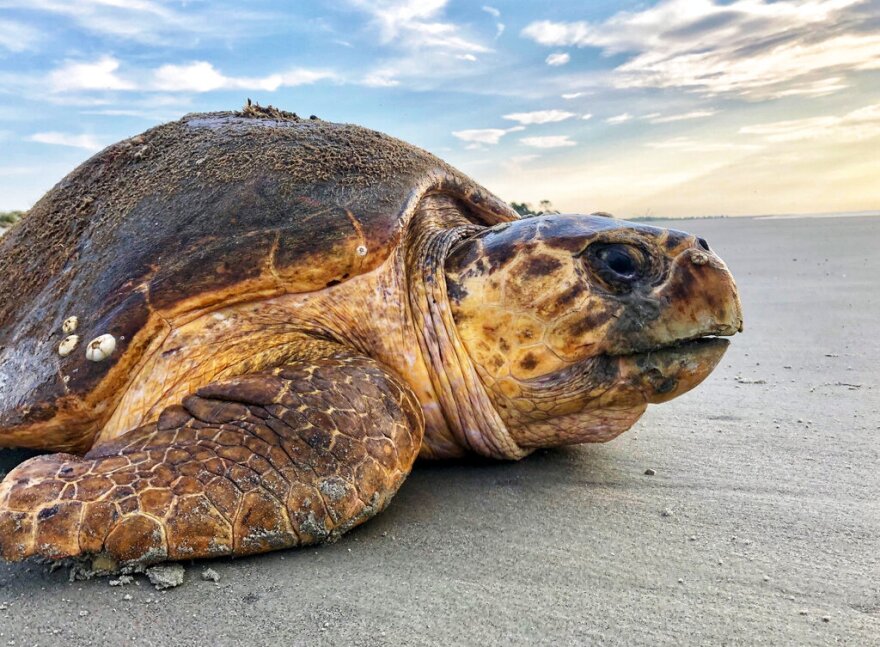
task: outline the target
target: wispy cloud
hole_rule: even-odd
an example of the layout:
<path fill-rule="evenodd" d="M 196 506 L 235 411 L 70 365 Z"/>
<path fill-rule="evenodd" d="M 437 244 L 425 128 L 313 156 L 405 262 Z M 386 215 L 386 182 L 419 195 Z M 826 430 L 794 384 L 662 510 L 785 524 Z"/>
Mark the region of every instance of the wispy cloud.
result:
<path fill-rule="evenodd" d="M 862 141 L 880 136 L 880 104 L 872 104 L 847 113 L 842 116 L 823 116 L 758 124 L 740 128 L 739 133 L 749 135 L 757 135 L 769 142 L 786 142 L 834 137 L 835 141 Z"/>
<path fill-rule="evenodd" d="M 815 74 L 827 75 L 831 70 L 838 75 L 851 71 L 880 69 L 880 33 L 861 30 L 857 17 L 844 13 L 849 9 L 866 4 L 864 0 L 735 0 L 723 3 L 717 0 L 665 0 L 656 5 L 637 12 L 619 12 L 601 23 L 538 21 L 529 24 L 522 32 L 524 36 L 549 47 L 571 46 L 599 48 L 606 56 L 628 54 L 632 57 L 616 68 L 612 80 L 615 86 L 623 88 L 682 88 L 707 94 L 736 92 L 758 99 L 783 90 L 787 84 L 809 82 Z"/>
<path fill-rule="evenodd" d="M 153 77 L 153 86 L 161 91 L 205 92 L 227 88 L 253 88 L 270 91 L 278 90 L 282 83 L 282 78 L 278 73 L 261 78 L 235 78 L 225 76 L 215 69 L 210 63 L 202 61 L 181 65 L 164 65 L 155 71 Z"/>
<path fill-rule="evenodd" d="M 501 14 L 500 10 L 492 6 L 484 5 L 481 9 L 496 19 L 496 32 L 495 37 L 496 41 L 505 31 L 505 26 L 500 20 Z"/>
<path fill-rule="evenodd" d="M 111 56 L 103 56 L 94 62 L 68 62 L 50 73 L 48 78 L 51 91 L 56 92 L 61 92 L 85 90 L 131 90 L 136 87 L 133 83 L 120 77 L 118 73 L 120 62 Z"/>
<path fill-rule="evenodd" d="M 226 7 L 218 3 L 180 3 L 179 9 L 167 1 L 153 0 L 0 0 L 0 7 L 15 9 L 31 14 L 51 14 L 66 19 L 83 31 L 132 42 L 187 47 L 213 39 L 236 40 L 251 34 L 256 27 L 264 34 L 278 27 L 276 14 Z"/>
<path fill-rule="evenodd" d="M 380 45 L 391 53 L 390 57 L 379 62 L 362 76 L 361 84 L 376 87 L 389 87 L 400 84 L 402 80 L 412 80 L 422 86 L 435 84 L 441 79 L 471 74 L 471 70 L 462 69 L 461 61 L 475 62 L 480 54 L 490 53 L 492 49 L 462 25 L 442 17 L 449 0 L 348 0 L 349 4 L 368 16 L 371 29 L 377 33 Z"/>
<path fill-rule="evenodd" d="M 526 137 L 519 139 L 523 144 L 535 148 L 546 149 L 566 147 L 576 146 L 578 144 L 567 136 L 535 136 L 533 137 Z"/>
<path fill-rule="evenodd" d="M 851 84 L 847 82 L 841 77 L 831 77 L 803 83 L 791 84 L 784 88 L 762 92 L 763 97 L 769 99 L 776 99 L 791 96 L 816 97 L 825 96 L 836 93 L 851 87 Z"/>
<path fill-rule="evenodd" d="M 94 136 L 86 134 L 77 135 L 60 132 L 51 131 L 49 132 L 38 132 L 26 138 L 30 141 L 45 144 L 79 148 L 91 151 L 96 151 L 104 147 Z"/>
<path fill-rule="evenodd" d="M 470 129 L 455 131 L 452 134 L 457 138 L 463 141 L 473 144 L 493 145 L 498 144 L 501 138 L 508 133 L 524 130 L 520 125 L 506 129 L 491 128 L 485 129 Z"/>
<path fill-rule="evenodd" d="M 614 125 L 618 125 L 630 121 L 635 117 L 629 113 L 623 113 L 608 118 L 605 120 L 607 124 Z"/>
<path fill-rule="evenodd" d="M 703 153 L 739 151 L 748 152 L 758 151 L 762 149 L 762 145 L 738 143 L 723 141 L 705 141 L 697 140 L 687 137 L 677 137 L 665 140 L 645 143 L 645 147 L 656 149 L 665 149 L 686 152 Z"/>
<path fill-rule="evenodd" d="M 561 95 L 562 98 L 568 100 L 572 100 L 580 97 L 585 95 L 587 93 L 583 92 L 575 92 L 571 93 L 565 93 Z"/>
<path fill-rule="evenodd" d="M 717 114 L 717 110 L 695 110 L 684 113 L 672 115 L 652 115 L 647 117 L 650 123 L 655 124 L 669 123 L 688 120 L 706 118 Z"/>
<path fill-rule="evenodd" d="M 546 64 L 550 66 L 561 66 L 566 64 L 570 62 L 570 55 L 567 53 L 561 53 L 557 52 L 549 55 L 545 60 Z"/>
<path fill-rule="evenodd" d="M 384 44 L 394 42 L 397 46 L 471 52 L 475 53 L 488 52 L 489 48 L 467 37 L 460 26 L 452 22 L 438 19 L 449 0 L 350 0 L 351 4 L 369 15 L 374 26 L 378 29 L 380 39 Z"/>
<path fill-rule="evenodd" d="M 398 86 L 401 82 L 393 77 L 395 76 L 397 70 L 377 70 L 367 74 L 360 80 L 361 84 L 368 87 L 383 88 Z"/>
<path fill-rule="evenodd" d="M 19 21 L 0 19 L 0 48 L 16 53 L 35 49 L 39 43 L 43 40 L 42 34 L 37 30 Z"/>
<path fill-rule="evenodd" d="M 514 113 L 503 115 L 504 119 L 515 121 L 521 124 L 526 125 L 553 123 L 567 120 L 576 116 L 575 113 L 559 110 L 542 110 L 529 112 Z"/>
<path fill-rule="evenodd" d="M 336 78 L 335 73 L 326 70 L 294 69 L 261 77 L 234 77 L 225 75 L 207 61 L 194 61 L 189 63 L 164 65 L 154 70 L 129 70 L 129 74 L 123 75 L 120 71 L 120 61 L 108 54 L 93 62 L 75 62 L 69 61 L 49 74 L 48 79 L 51 92 L 58 93 L 93 91 L 187 92 L 201 93 L 224 89 L 246 89 L 274 91 L 281 87 L 290 87 L 309 84 L 322 80 Z"/>

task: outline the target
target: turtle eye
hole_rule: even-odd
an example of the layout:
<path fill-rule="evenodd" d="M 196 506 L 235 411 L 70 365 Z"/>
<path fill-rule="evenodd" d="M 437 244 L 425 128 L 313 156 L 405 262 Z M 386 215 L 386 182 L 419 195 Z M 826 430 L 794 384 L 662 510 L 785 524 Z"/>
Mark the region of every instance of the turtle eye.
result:
<path fill-rule="evenodd" d="M 619 291 L 627 291 L 632 288 L 633 284 L 642 278 L 645 272 L 645 258 L 641 250 L 632 245 L 612 243 L 606 244 L 601 243 L 592 245 L 588 248 L 587 259 L 589 265 L 595 274 L 610 287 Z"/>

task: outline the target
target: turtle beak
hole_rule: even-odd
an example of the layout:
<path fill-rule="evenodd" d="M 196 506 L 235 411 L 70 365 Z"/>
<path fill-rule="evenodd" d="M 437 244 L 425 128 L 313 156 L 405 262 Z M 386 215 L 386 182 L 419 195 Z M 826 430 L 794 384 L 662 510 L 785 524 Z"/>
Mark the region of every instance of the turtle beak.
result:
<path fill-rule="evenodd" d="M 731 336 L 743 330 L 743 317 L 741 304 L 735 282 L 725 263 L 715 253 L 696 248 L 688 248 L 674 259 L 666 281 L 655 289 L 652 297 L 663 306 L 659 317 L 648 324 L 644 330 L 645 337 L 658 347 L 712 335 Z"/>

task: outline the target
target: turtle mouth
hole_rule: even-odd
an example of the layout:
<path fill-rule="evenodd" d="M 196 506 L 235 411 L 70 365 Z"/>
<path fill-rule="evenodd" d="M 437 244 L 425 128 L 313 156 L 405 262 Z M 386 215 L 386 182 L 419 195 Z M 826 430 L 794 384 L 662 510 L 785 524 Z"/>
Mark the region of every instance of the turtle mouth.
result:
<path fill-rule="evenodd" d="M 705 380 L 718 364 L 729 346 L 730 341 L 710 334 L 698 337 L 685 339 L 639 351 L 609 357 L 612 361 L 616 361 L 619 375 L 623 382 L 641 391 L 645 400 L 650 403 L 661 403 L 674 398 L 692 389 Z"/>
<path fill-rule="evenodd" d="M 668 343 L 657 344 L 642 348 L 637 348 L 623 352 L 607 352 L 607 356 L 612 358 L 645 356 L 659 352 L 678 352 L 682 354 L 697 353 L 712 348 L 721 348 L 725 349 L 731 344 L 729 340 L 718 334 L 704 334 L 676 340 Z M 726 336 L 730 336 L 734 333 L 730 333 Z"/>

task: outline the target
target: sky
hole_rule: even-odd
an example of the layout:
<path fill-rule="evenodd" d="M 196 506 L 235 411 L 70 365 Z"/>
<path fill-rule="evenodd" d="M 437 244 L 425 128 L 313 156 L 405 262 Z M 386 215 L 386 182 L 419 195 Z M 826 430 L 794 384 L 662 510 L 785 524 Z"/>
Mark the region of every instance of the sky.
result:
<path fill-rule="evenodd" d="M 880 209 L 880 0 L 663 0 L 656 2 L 557 0 L 553 2 L 425 0 L 350 0 L 289 2 L 206 0 L 0 0 L 0 209 L 26 209 L 74 167 L 105 146 L 191 112 L 238 109 L 249 99 L 304 115 L 359 124 L 392 134 L 437 154 L 509 202 L 550 200 L 556 209 L 569 212 L 606 211 L 622 217 L 805 213 Z"/>

